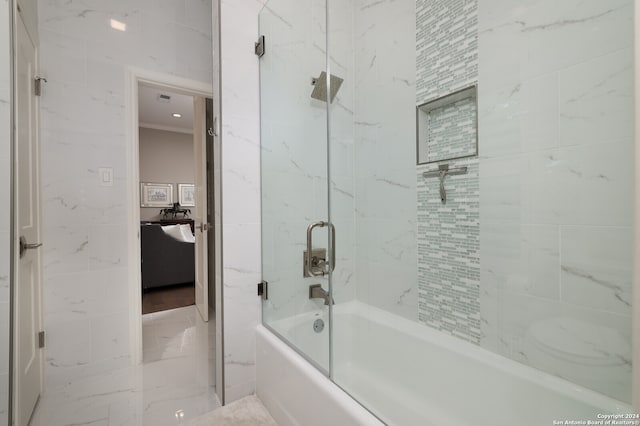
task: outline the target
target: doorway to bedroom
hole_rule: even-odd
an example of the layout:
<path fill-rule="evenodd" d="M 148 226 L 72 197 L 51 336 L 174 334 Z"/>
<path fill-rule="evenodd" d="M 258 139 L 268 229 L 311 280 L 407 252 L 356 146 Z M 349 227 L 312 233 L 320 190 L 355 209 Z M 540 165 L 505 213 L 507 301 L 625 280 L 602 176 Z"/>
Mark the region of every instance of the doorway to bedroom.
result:
<path fill-rule="evenodd" d="M 140 84 L 138 95 L 140 210 L 140 235 L 142 310 L 143 315 L 195 305 L 195 229 L 193 215 L 195 206 L 194 181 L 195 162 L 194 153 L 194 97 L 163 88 Z"/>
<path fill-rule="evenodd" d="M 192 365 L 201 364 L 208 373 L 210 384 L 214 383 L 213 360 L 215 349 L 215 322 L 209 320 L 209 310 L 214 308 L 213 289 L 209 290 L 213 266 L 209 267 L 209 249 L 213 233 L 209 228 L 212 214 L 209 210 L 213 205 L 208 188 L 213 188 L 210 170 L 213 143 L 212 100 L 201 92 L 190 91 L 173 84 L 164 84 L 139 80 L 137 84 L 138 113 L 137 118 L 137 156 L 139 195 L 139 205 L 133 208 L 139 212 L 139 233 L 140 297 L 142 342 L 141 361 L 145 364 L 180 359 L 179 369 L 190 370 Z"/>

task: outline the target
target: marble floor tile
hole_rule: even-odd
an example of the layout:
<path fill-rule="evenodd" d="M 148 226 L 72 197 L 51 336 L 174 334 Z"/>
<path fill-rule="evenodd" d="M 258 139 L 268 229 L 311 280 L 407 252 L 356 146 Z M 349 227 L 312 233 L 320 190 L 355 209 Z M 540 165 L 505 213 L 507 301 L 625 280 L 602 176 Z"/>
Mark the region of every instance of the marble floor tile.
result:
<path fill-rule="evenodd" d="M 215 326 L 213 321 L 206 323 L 202 321 L 193 305 L 183 308 L 143 315 L 143 363 L 138 366 L 121 369 L 75 381 L 48 391 L 42 395 L 30 425 L 37 426 L 103 425 L 108 426 L 166 426 L 181 425 L 188 421 L 220 407 L 214 388 L 215 380 L 214 368 Z"/>
<path fill-rule="evenodd" d="M 260 400 L 255 396 L 248 396 L 225 406 L 212 412 L 185 423 L 185 426 L 278 426 Z"/>

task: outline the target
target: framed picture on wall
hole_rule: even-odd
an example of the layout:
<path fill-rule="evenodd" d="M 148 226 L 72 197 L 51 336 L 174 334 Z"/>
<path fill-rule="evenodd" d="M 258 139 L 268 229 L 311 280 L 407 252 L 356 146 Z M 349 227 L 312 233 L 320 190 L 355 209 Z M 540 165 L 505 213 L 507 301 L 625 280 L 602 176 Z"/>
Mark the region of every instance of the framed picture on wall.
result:
<path fill-rule="evenodd" d="M 141 207 L 171 207 L 173 204 L 173 184 L 155 183 L 141 183 Z"/>
<path fill-rule="evenodd" d="M 178 190 L 179 202 L 181 206 L 191 207 L 195 206 L 195 184 L 178 184 Z"/>

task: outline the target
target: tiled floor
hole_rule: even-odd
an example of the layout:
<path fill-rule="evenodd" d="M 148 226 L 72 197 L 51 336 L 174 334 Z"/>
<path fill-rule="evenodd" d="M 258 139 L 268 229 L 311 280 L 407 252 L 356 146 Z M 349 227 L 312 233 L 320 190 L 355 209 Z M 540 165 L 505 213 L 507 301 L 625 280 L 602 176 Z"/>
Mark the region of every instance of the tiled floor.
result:
<path fill-rule="evenodd" d="M 255 396 L 248 396 L 202 416 L 188 422 L 185 426 L 278 426 L 260 400 Z"/>
<path fill-rule="evenodd" d="M 204 323 L 200 318 L 194 306 L 143 315 L 144 363 L 140 366 L 128 368 L 74 382 L 56 389 L 50 390 L 42 396 L 30 426 L 78 426 L 82 425 L 101 426 L 167 426 L 180 425 L 220 406 L 214 391 L 214 379 L 215 327 L 214 322 Z"/>

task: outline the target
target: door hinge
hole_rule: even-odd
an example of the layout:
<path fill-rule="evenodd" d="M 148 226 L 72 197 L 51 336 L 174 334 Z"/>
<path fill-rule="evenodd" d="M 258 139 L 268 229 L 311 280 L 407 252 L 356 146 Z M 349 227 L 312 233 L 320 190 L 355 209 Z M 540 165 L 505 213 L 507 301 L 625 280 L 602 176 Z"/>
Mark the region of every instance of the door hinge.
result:
<path fill-rule="evenodd" d="M 42 82 L 47 82 L 47 79 L 42 77 L 38 76 L 34 77 L 34 92 L 35 96 L 41 96 L 42 90 Z"/>
<path fill-rule="evenodd" d="M 264 55 L 265 51 L 265 37 L 266 36 L 262 35 L 258 38 L 258 41 L 254 43 L 254 52 L 258 57 L 262 57 Z"/>
<path fill-rule="evenodd" d="M 44 348 L 45 346 L 45 331 L 40 331 L 38 334 L 38 342 L 39 348 Z"/>
<path fill-rule="evenodd" d="M 268 300 L 268 282 L 264 281 L 261 281 L 261 282 L 257 284 L 257 295 L 262 297 L 263 300 Z"/>

